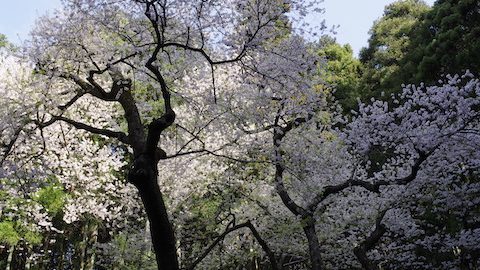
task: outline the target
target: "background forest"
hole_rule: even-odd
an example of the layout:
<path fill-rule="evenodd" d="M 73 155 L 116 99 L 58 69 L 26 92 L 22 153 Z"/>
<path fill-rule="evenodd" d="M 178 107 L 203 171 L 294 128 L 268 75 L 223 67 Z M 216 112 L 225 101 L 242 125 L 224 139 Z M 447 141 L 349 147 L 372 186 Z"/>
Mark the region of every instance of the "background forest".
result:
<path fill-rule="evenodd" d="M 480 0 L 438 0 L 431 7 L 420 0 L 399 0 L 385 7 L 383 16 L 373 23 L 368 44 L 356 59 L 350 45 L 339 45 L 324 25 L 319 29 L 306 25 L 304 17 L 313 13 L 320 18 L 319 1 L 285 0 L 197 1 L 139 0 L 66 0 L 62 10 L 40 18 L 28 41 L 16 47 L 0 33 L 0 270 L 220 269 L 480 269 L 480 67 Z"/>

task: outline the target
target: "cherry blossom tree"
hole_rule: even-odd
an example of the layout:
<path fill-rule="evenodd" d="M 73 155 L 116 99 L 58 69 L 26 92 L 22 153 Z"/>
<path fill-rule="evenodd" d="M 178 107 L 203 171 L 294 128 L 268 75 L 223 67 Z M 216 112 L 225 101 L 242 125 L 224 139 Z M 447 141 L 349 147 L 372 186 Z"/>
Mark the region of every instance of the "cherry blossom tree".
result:
<path fill-rule="evenodd" d="M 24 261 L 12 268 L 23 268 L 35 263 L 40 263 L 50 256 L 59 256 L 61 261 L 68 248 L 68 241 L 74 242 L 75 228 L 95 224 L 80 231 L 86 234 L 98 234 L 98 223 L 102 222 L 110 231 L 124 225 L 126 219 L 143 213 L 136 197 L 131 194 L 134 188 L 117 180 L 125 165 L 124 150 L 116 147 L 106 140 L 99 138 L 60 122 L 39 127 L 36 121 L 50 103 L 43 90 L 49 91 L 48 85 L 36 79 L 30 64 L 8 52 L 2 66 L 1 73 L 2 109 L 5 109 L 2 120 L 2 145 L 0 178 L 2 189 L 0 222 L 11 227 L 8 245 L 11 250 L 12 260 L 14 250 L 20 250 L 19 255 L 24 256 Z M 87 100 L 80 100 L 74 113 L 91 112 L 89 120 L 98 124 L 115 123 L 112 107 L 92 107 Z M 94 246 L 96 237 L 86 235 L 73 250 L 79 265 L 89 261 L 88 257 L 94 254 L 86 254 L 86 242 Z M 2 243 L 6 242 L 2 234 Z"/>
<path fill-rule="evenodd" d="M 177 80 L 185 76 L 184 72 L 208 66 L 210 71 L 202 75 L 202 80 L 210 85 L 207 91 L 197 92 L 200 97 L 209 99 L 213 105 L 218 103 L 219 90 L 216 81 L 216 68 L 222 65 L 235 65 L 253 78 L 270 77 L 292 90 L 301 73 L 309 67 L 304 60 L 298 61 L 288 59 L 286 54 L 302 44 L 302 40 L 294 34 L 287 34 L 292 28 L 286 13 L 295 13 L 294 22 L 302 19 L 315 2 L 293 1 L 286 2 L 272 1 L 127 1 L 66 1 L 65 8 L 51 17 L 44 17 L 34 32 L 26 51 L 35 67 L 38 76 L 43 76 L 44 82 L 50 88 L 45 93 L 47 102 L 36 113 L 33 121 L 42 131 L 56 123 L 62 123 L 83 131 L 116 140 L 132 154 L 128 179 L 138 190 L 150 222 L 153 246 L 156 255 L 158 267 L 164 269 L 179 269 L 174 232 L 157 179 L 165 171 L 159 171 L 157 165 L 162 160 L 188 154 L 189 140 L 174 153 L 167 153 L 159 141 L 166 131 L 175 127 L 176 119 L 189 116 L 176 114 L 175 109 L 178 104 L 189 102 Z M 112 104 L 121 113 L 105 115 L 118 116 L 124 124 L 124 129 L 115 125 L 110 126 L 94 121 L 91 110 L 84 114 L 76 110 L 81 102 L 97 108 Z M 274 64 L 280 64 L 284 66 L 280 73 L 275 73 Z M 203 147 L 189 152 L 213 151 Z M 293 76 L 293 80 L 280 78 L 289 75 Z M 184 134 L 194 134 L 194 131 L 184 130 Z"/>
<path fill-rule="evenodd" d="M 36 245 L 48 250 L 53 233 L 62 234 L 78 225 L 84 227 L 75 252 L 80 256 L 79 267 L 93 267 L 94 255 L 88 254 L 87 247 L 97 246 L 107 267 L 129 266 L 147 269 L 148 264 L 133 257 L 146 255 L 151 240 L 158 269 L 229 268 L 250 263 L 275 269 L 301 262 L 303 268 L 328 269 L 396 267 L 401 264 L 413 268 L 444 268 L 475 265 L 478 235 L 478 176 L 479 82 L 469 74 L 449 77 L 442 87 L 405 86 L 403 94 L 389 103 L 372 100 L 370 104 L 361 104 L 352 120 L 345 118 L 330 96 L 329 87 L 316 75 L 317 65 L 323 64 L 306 41 L 302 19 L 316 2 L 265 0 L 232 1 L 102 0 L 69 0 L 54 16 L 42 18 L 22 52 L 28 57 L 14 74 L 2 75 L 2 96 L 1 147 L 2 185 L 9 194 L 33 206 L 18 218 L 32 232 L 49 235 Z M 58 194 L 59 207 L 45 203 L 45 192 Z M 107 243 L 101 241 L 99 223 L 108 228 Z M 20 206 L 2 206 L 2 212 L 11 216 Z M 447 254 L 452 256 L 439 260 L 427 258 L 432 254 Z M 61 223 L 56 218 L 56 208 L 62 208 Z M 445 219 L 453 220 L 450 226 L 438 225 Z M 147 223 L 139 206 L 138 200 L 143 202 Z M 132 249 L 125 249 L 126 242 L 132 244 Z"/>
<path fill-rule="evenodd" d="M 400 151 L 417 157 L 412 162 L 411 177 L 395 183 L 401 192 L 391 204 L 386 206 L 377 219 L 375 229 L 356 250 L 363 265 L 378 268 L 368 260 L 367 251 L 371 250 L 375 251 L 376 262 L 393 269 L 434 269 L 475 268 L 478 264 L 477 247 L 471 244 L 478 238 L 478 210 L 472 205 L 477 205 L 478 186 L 479 120 L 479 95 L 480 85 L 478 80 L 468 73 L 463 76 L 448 76 L 441 87 L 409 86 L 405 87 L 401 98 L 395 101 L 401 105 L 386 113 L 386 109 L 382 109 L 382 103 L 362 108 L 360 127 L 371 126 L 363 136 L 357 131 L 352 141 L 360 149 L 368 151 L 376 145 L 380 146 L 388 161 L 382 165 L 384 169 L 398 163 Z M 376 172 L 374 177 L 379 180 L 386 176 L 384 172 Z M 383 134 L 378 137 L 371 134 L 374 130 Z"/>
<path fill-rule="evenodd" d="M 359 262 L 366 268 L 377 267 L 370 260 L 367 254 L 385 234 L 384 216 L 391 222 L 389 232 L 408 232 L 410 236 L 418 237 L 422 232 L 411 230 L 420 225 L 413 223 L 409 207 L 425 204 L 410 194 L 419 194 L 418 187 L 426 191 L 446 189 L 460 179 L 458 175 L 476 168 L 478 144 L 469 142 L 478 141 L 478 80 L 467 74 L 462 77 L 450 77 L 442 87 L 409 86 L 405 88 L 403 95 L 394 100 L 395 107 L 390 108 L 385 102 L 375 101 L 370 105 L 361 104 L 360 110 L 354 120 L 350 122 L 328 107 L 322 99 L 323 95 L 309 89 L 306 93 L 315 102 L 305 103 L 296 95 L 292 97 L 278 92 L 272 94 L 279 102 L 262 103 L 262 97 L 246 92 L 242 99 L 246 107 L 236 104 L 229 111 L 233 117 L 228 123 L 235 123 L 235 119 L 241 119 L 239 125 L 244 139 L 250 140 L 247 152 L 230 151 L 229 157 L 235 157 L 235 162 L 244 163 L 272 159 L 259 167 L 264 172 L 257 176 L 275 180 L 266 182 L 268 188 L 264 189 L 255 181 L 257 191 L 276 192 L 281 199 L 280 203 L 268 198 L 268 206 L 262 205 L 262 209 L 275 216 L 270 208 L 286 206 L 290 213 L 283 211 L 275 215 L 284 217 L 293 214 L 299 218 L 289 226 L 305 231 L 312 265 L 317 260 L 317 267 L 338 268 L 359 267 Z M 227 167 L 215 167 L 214 171 L 230 172 L 222 177 L 244 179 L 250 172 L 232 170 Z M 311 113 L 300 110 L 305 116 L 297 115 L 298 110 L 284 111 L 284 104 L 291 104 L 293 109 L 308 106 Z M 201 175 L 190 171 L 181 178 L 194 180 L 201 179 Z M 268 230 L 275 225 L 257 222 L 264 234 L 269 235 Z M 410 254 L 401 263 L 420 261 L 418 254 Z M 249 111 L 250 117 L 240 118 L 251 104 L 258 109 Z M 475 200 L 459 198 L 459 205 L 470 204 Z M 459 163 L 453 162 L 446 164 L 441 160 L 446 157 L 450 160 L 458 158 Z M 258 165 L 240 165 L 243 169 L 256 168 L 258 175 Z M 183 198 L 189 192 L 187 187 L 181 189 Z M 194 139 L 202 143 L 201 131 Z M 187 185 L 194 189 L 199 186 L 186 181 Z M 254 213 L 250 204 L 244 212 Z M 443 185 L 430 179 L 442 179 Z M 426 221 L 417 216 L 417 224 Z M 266 104 L 273 106 L 263 112 Z M 473 195 L 477 192 L 474 188 L 469 187 Z M 427 264 L 417 264 L 423 267 L 433 267 Z M 227 82 L 222 83 L 227 88 L 231 88 Z M 342 258 L 343 263 L 339 265 L 338 258 Z M 242 186 L 248 186 L 248 182 L 242 182 Z M 419 247 L 411 244 L 405 247 Z M 216 141 L 223 137 L 219 134 Z M 270 144 L 271 137 L 276 139 Z M 352 243 L 358 244 L 352 249 Z"/>

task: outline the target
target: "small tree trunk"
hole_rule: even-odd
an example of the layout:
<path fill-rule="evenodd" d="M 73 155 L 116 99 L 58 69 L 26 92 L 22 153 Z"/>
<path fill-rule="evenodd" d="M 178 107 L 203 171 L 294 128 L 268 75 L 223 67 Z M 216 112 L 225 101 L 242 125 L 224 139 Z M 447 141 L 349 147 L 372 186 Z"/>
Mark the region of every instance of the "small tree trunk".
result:
<path fill-rule="evenodd" d="M 9 248 L 8 253 L 7 262 L 5 270 L 11 270 L 11 265 L 13 260 L 13 256 L 15 247 L 13 245 Z"/>
<path fill-rule="evenodd" d="M 97 241 L 98 233 L 98 225 L 94 223 L 92 223 L 88 225 L 88 234 L 86 251 L 85 262 L 85 270 L 93 270 L 94 268 L 96 256 L 95 245 Z"/>
<path fill-rule="evenodd" d="M 50 237 L 51 236 L 50 232 L 47 232 L 43 239 L 43 242 L 40 249 L 41 255 L 37 263 L 38 270 L 39 269 L 47 269 L 49 265 L 49 257 L 48 253 Z"/>
<path fill-rule="evenodd" d="M 82 270 L 84 270 L 85 265 L 86 247 L 87 240 L 88 234 L 87 236 L 88 225 L 88 221 L 85 221 L 82 227 L 81 232 L 81 238 L 79 242 L 77 244 L 75 250 L 75 260 L 74 265 L 75 269 Z"/>
<path fill-rule="evenodd" d="M 305 223 L 303 227 L 304 232 L 307 238 L 309 248 L 309 252 L 312 270 L 319 270 L 323 269 L 320 246 L 316 232 L 315 227 L 315 220 L 313 216 L 307 216 L 304 220 Z"/>
<path fill-rule="evenodd" d="M 58 264 L 58 269 L 61 270 L 65 269 L 65 262 L 66 258 L 65 245 L 65 238 L 63 234 L 57 236 L 57 243 L 58 247 L 57 249 L 59 254 L 58 255 L 59 260 L 57 266 Z"/>
<path fill-rule="evenodd" d="M 148 218 L 145 223 L 145 228 L 143 240 L 144 244 L 141 247 L 141 248 L 138 260 L 138 264 L 137 268 L 139 269 L 143 269 L 144 258 L 146 258 L 150 256 L 151 249 L 150 242 L 150 238 L 151 234 L 150 229 L 150 224 L 148 220 Z"/>
<path fill-rule="evenodd" d="M 25 250 L 26 254 L 25 265 L 25 270 L 29 270 L 31 269 L 32 257 L 29 253 L 29 251 L 33 253 L 33 246 L 29 244 L 27 244 L 26 246 L 25 244 L 26 252 Z"/>

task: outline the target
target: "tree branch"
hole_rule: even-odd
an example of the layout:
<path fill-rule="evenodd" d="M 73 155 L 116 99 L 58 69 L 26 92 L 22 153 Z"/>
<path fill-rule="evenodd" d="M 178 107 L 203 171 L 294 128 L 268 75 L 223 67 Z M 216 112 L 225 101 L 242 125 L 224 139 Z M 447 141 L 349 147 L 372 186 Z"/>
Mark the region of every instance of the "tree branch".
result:
<path fill-rule="evenodd" d="M 384 234 L 385 234 L 387 230 L 385 225 L 381 223 L 388 209 L 381 211 L 377 218 L 376 217 L 375 227 L 374 231 L 362 242 L 354 248 L 354 253 L 357 258 L 360 262 L 363 268 L 369 270 L 379 270 L 380 268 L 375 263 L 371 262 L 366 253 L 373 248 Z"/>
<path fill-rule="evenodd" d="M 238 55 L 232 58 L 223 60 L 216 61 L 211 58 L 206 52 L 203 48 L 198 48 L 192 47 L 188 45 L 174 42 L 169 42 L 162 45 L 161 48 L 175 47 L 195 52 L 200 53 L 211 66 L 224 64 L 237 62 L 238 61 L 242 59 L 246 52 L 247 47 L 245 45 L 242 49 Z"/>
<path fill-rule="evenodd" d="M 81 90 L 78 90 L 75 96 L 71 98 L 68 102 L 63 105 L 58 106 L 58 109 L 61 109 L 59 110 L 64 111 L 74 104 L 74 103 L 86 93 L 83 89 L 79 89 Z"/>
<path fill-rule="evenodd" d="M 67 72 L 57 71 L 58 77 L 68 80 L 72 81 L 80 87 L 84 92 L 89 93 L 95 97 L 105 101 L 115 101 L 115 97 L 109 93 L 108 93 L 96 83 L 93 79 L 92 75 L 89 76 L 88 81 L 86 81 L 82 79 L 77 75 L 68 73 Z"/>
<path fill-rule="evenodd" d="M 419 157 L 412 166 L 410 174 L 402 178 L 399 178 L 392 181 L 381 180 L 374 183 L 367 182 L 367 181 L 351 179 L 348 180 L 343 183 L 336 185 L 326 186 L 323 191 L 317 194 L 308 206 L 308 211 L 314 212 L 318 205 L 323 201 L 330 195 L 339 193 L 346 189 L 350 187 L 356 186 L 361 187 L 367 190 L 372 192 L 379 193 L 381 186 L 395 185 L 405 185 L 413 181 L 416 177 L 420 168 L 423 163 L 438 147 L 438 145 L 426 153 L 418 150 Z"/>
<path fill-rule="evenodd" d="M 11 140 L 7 144 L 3 145 L 1 145 L 5 150 L 2 157 L 0 161 L 0 167 L 1 167 L 7 158 L 11 151 L 12 151 L 13 147 L 18 139 L 23 129 L 23 127 L 20 127 L 16 129 Z"/>
<path fill-rule="evenodd" d="M 154 75 L 156 79 L 160 84 L 163 100 L 164 100 L 165 112 L 160 118 L 155 119 L 149 124 L 145 152 L 149 155 L 153 157 L 157 148 L 161 133 L 168 127 L 173 124 L 176 116 L 171 104 L 171 96 L 167 86 L 166 82 L 158 68 L 154 64 L 162 47 L 163 39 L 159 28 L 158 21 L 159 16 L 154 2 L 146 2 L 146 7 L 145 14 L 149 20 L 155 32 L 156 44 L 155 48 L 145 65 Z M 151 13 L 153 10 L 155 18 Z"/>
<path fill-rule="evenodd" d="M 111 138 L 117 139 L 121 142 L 130 145 L 130 141 L 128 137 L 125 133 L 116 131 L 112 131 L 107 129 L 102 129 L 87 125 L 87 124 L 75 121 L 71 119 L 61 116 L 53 116 L 49 121 L 42 123 L 36 120 L 36 124 L 41 128 L 46 127 L 58 121 L 62 121 L 78 129 L 84 130 L 94 134 L 102 135 Z"/>
<path fill-rule="evenodd" d="M 191 265 L 186 268 L 188 270 L 192 270 L 212 251 L 214 247 L 220 243 L 229 233 L 233 232 L 242 228 L 249 228 L 253 235 L 256 239 L 264 251 L 267 255 L 270 261 L 273 270 L 279 269 L 273 251 L 271 250 L 266 242 L 260 235 L 254 226 L 249 220 L 247 222 L 239 224 L 227 229 L 210 244 L 206 249 Z"/>
<path fill-rule="evenodd" d="M 307 118 L 298 118 L 291 121 L 284 127 L 279 126 L 280 112 L 283 108 L 283 105 L 279 110 L 275 119 L 273 133 L 273 138 L 275 161 L 275 179 L 274 177 L 275 187 L 277 192 L 285 206 L 296 216 L 305 216 L 307 213 L 307 211 L 295 202 L 293 200 L 290 196 L 285 186 L 283 181 L 283 177 L 285 166 L 283 160 L 283 153 L 281 149 L 281 141 L 285 136 L 287 132 L 291 130 L 295 127 L 307 121 L 313 116 L 311 115 Z"/>

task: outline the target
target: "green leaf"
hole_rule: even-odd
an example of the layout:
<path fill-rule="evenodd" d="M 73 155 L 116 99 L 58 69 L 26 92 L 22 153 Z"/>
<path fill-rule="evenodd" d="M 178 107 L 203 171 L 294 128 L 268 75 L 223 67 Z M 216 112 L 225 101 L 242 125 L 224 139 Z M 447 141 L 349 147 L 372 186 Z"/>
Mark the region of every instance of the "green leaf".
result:
<path fill-rule="evenodd" d="M 16 245 L 21 238 L 20 236 L 14 228 L 14 226 L 13 222 L 9 221 L 2 221 L 4 222 L 0 222 L 0 242 L 5 243 L 12 246 Z"/>
<path fill-rule="evenodd" d="M 50 214 L 55 215 L 63 209 L 67 195 L 62 188 L 54 184 L 41 189 L 34 195 L 34 200 L 43 206 Z"/>

